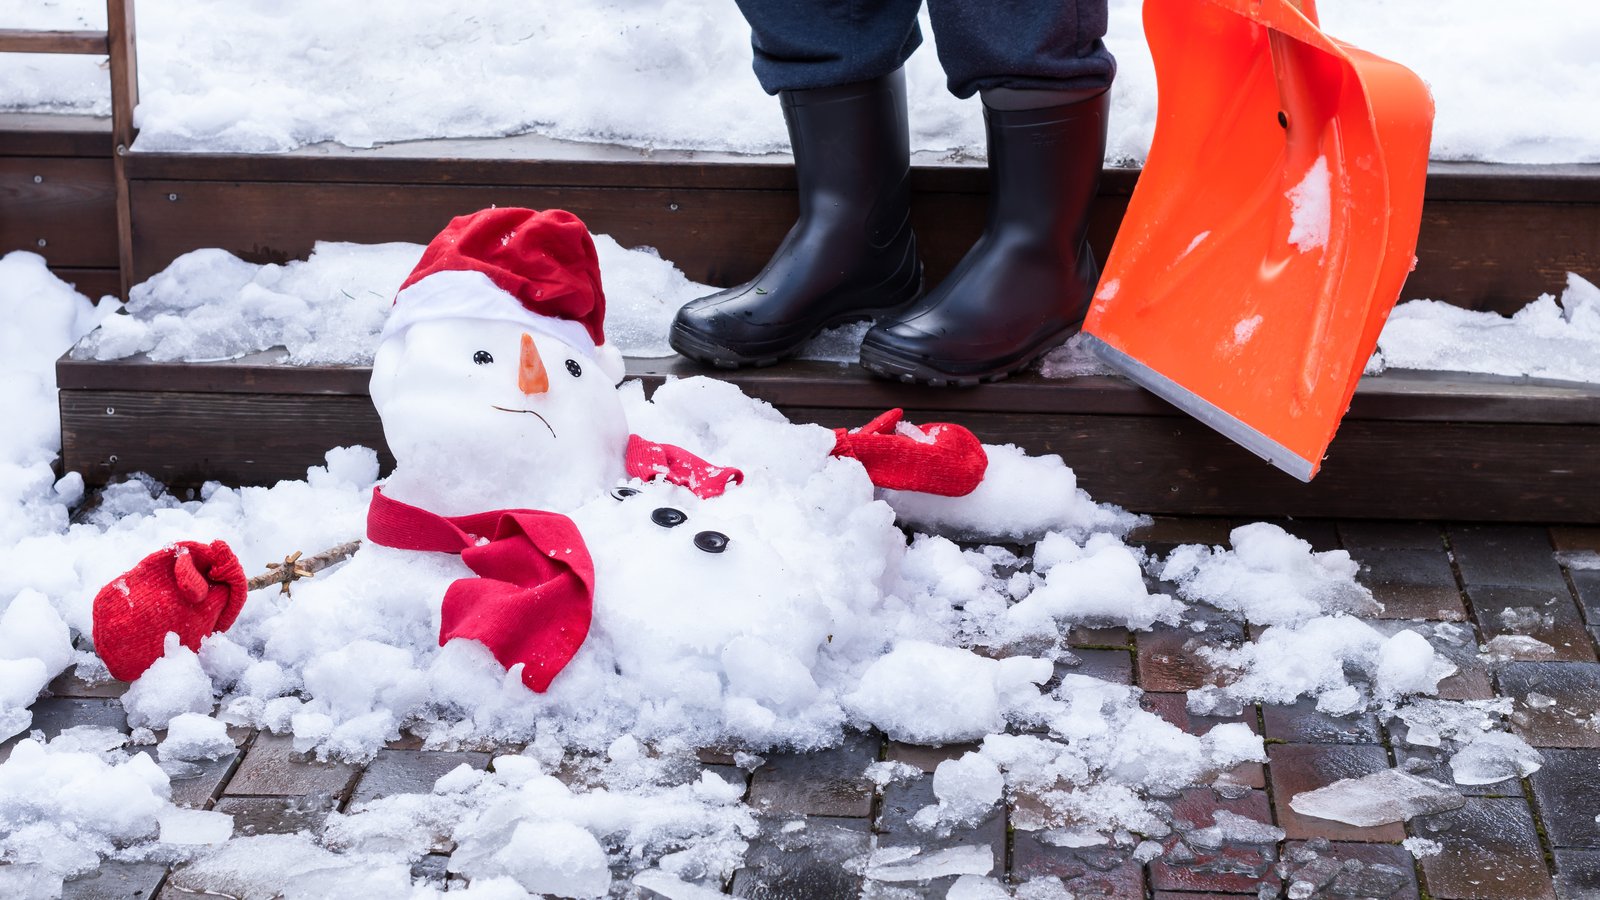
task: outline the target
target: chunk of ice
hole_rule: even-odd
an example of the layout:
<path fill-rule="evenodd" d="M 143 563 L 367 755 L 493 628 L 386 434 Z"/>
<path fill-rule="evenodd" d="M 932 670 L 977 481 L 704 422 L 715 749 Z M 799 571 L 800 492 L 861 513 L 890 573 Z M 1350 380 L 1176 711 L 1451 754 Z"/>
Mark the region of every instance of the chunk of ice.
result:
<path fill-rule="evenodd" d="M 1284 840 L 1285 832 L 1281 828 L 1224 810 L 1218 810 L 1214 815 L 1214 823 L 1210 826 L 1187 833 L 1187 841 L 1192 845 L 1209 849 L 1217 849 L 1230 844 L 1271 845 Z"/>
<path fill-rule="evenodd" d="M 1011 896 L 999 882 L 987 877 L 969 874 L 960 876 L 950 888 L 944 900 L 1008 900 Z"/>
<path fill-rule="evenodd" d="M 985 846 L 959 846 L 922 854 L 919 848 L 898 847 L 882 848 L 874 852 L 867 866 L 866 874 L 869 879 L 886 882 L 904 882 L 921 881 L 953 875 L 987 875 L 993 870 L 995 862 L 993 849 Z"/>
<path fill-rule="evenodd" d="M 517 825 L 506 845 L 491 858 L 499 873 L 510 876 L 530 892 L 577 898 L 604 897 L 611 886 L 611 877 L 605 850 L 587 830 L 568 822 L 550 821 L 524 821 Z"/>
<path fill-rule="evenodd" d="M 633 878 L 633 883 L 637 886 L 669 900 L 723 900 L 726 896 L 719 890 L 687 882 L 661 869 L 651 869 L 640 873 Z"/>
<path fill-rule="evenodd" d="M 964 822 L 976 822 L 1001 799 L 1005 780 L 995 763 L 977 752 L 969 752 L 957 759 L 943 761 L 935 768 L 932 789 L 939 802 L 940 818 L 947 821 Z"/>
<path fill-rule="evenodd" d="M 1505 732 L 1490 732 L 1474 736 L 1470 742 L 1450 758 L 1450 765 L 1455 782 L 1464 785 L 1478 785 L 1495 783 L 1509 779 L 1528 776 L 1542 767 L 1542 754 L 1516 735 Z"/>
<path fill-rule="evenodd" d="M 1443 845 L 1436 841 L 1420 837 L 1406 838 L 1402 843 L 1406 850 L 1415 858 L 1420 859 L 1426 857 L 1439 855 L 1443 849 Z"/>
<path fill-rule="evenodd" d="M 1556 658 L 1556 649 L 1549 644 L 1527 635 L 1517 634 L 1500 634 L 1489 640 L 1485 646 L 1485 651 L 1493 663 L 1514 660 L 1550 660 Z"/>
<path fill-rule="evenodd" d="M 168 724 L 167 734 L 158 747 L 158 752 L 162 760 L 213 760 L 233 752 L 236 745 L 227 732 L 227 726 L 217 719 L 197 713 L 184 713 L 172 718 Z"/>
<path fill-rule="evenodd" d="M 1460 793 L 1448 785 L 1395 769 L 1386 769 L 1363 777 L 1344 779 L 1318 789 L 1295 795 L 1290 802 L 1291 809 L 1301 814 L 1363 827 L 1406 821 L 1415 816 L 1435 813 L 1462 807 L 1466 801 Z"/>
<path fill-rule="evenodd" d="M 173 807 L 158 814 L 159 839 L 162 843 L 188 845 L 212 845 L 224 843 L 232 836 L 234 823 L 233 816 L 217 812 Z"/>

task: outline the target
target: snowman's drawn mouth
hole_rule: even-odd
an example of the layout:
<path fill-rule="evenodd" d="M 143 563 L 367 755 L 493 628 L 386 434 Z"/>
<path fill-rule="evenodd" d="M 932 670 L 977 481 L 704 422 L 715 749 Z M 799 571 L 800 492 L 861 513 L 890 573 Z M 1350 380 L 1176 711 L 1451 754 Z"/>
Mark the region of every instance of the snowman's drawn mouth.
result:
<path fill-rule="evenodd" d="M 531 410 L 506 408 L 498 405 L 492 405 L 494 409 L 507 412 L 533 415 L 543 423 L 551 433 L 552 437 L 556 436 L 553 428 L 544 417 L 535 411 Z"/>

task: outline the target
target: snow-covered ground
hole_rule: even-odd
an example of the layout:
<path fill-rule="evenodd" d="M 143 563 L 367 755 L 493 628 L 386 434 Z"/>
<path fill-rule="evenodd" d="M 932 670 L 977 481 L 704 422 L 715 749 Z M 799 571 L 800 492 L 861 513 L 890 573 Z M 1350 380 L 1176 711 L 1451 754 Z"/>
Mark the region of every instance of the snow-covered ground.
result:
<path fill-rule="evenodd" d="M 572 0 L 563 4 L 394 1 L 375 13 L 364 5 L 295 0 L 141 0 L 137 7 L 142 97 L 138 149 L 272 152 L 329 140 L 359 147 L 410 139 L 539 133 L 562 138 L 650 147 L 772 152 L 787 145 L 778 106 L 760 91 L 749 69 L 749 33 L 732 0 Z M 1600 161 L 1600 110 L 1590 86 L 1600 81 L 1600 14 L 1589 0 L 1549 0 L 1523 5 L 1484 0 L 1432 4 L 1401 0 L 1329 0 L 1319 6 L 1327 33 L 1410 66 L 1429 82 L 1438 104 L 1434 157 L 1527 163 Z M 1142 35 L 1139 0 L 1110 0 L 1109 45 L 1119 60 L 1107 160 L 1132 163 L 1143 158 L 1154 126 L 1154 72 Z M 107 113 L 106 74 L 89 58 L 0 55 L 0 108 Z M 984 146 L 976 101 L 958 102 L 947 93 L 924 18 L 927 45 L 908 63 L 914 143 L 919 149 L 981 157 Z M 0 20 L 6 27 L 103 28 L 105 6 L 97 0 L 0 0 Z"/>
<path fill-rule="evenodd" d="M 1013 791 L 1043 800 L 1020 827 L 1051 832 L 1051 840 L 1113 844 L 1148 860 L 1171 829 L 1161 798 L 1264 756 L 1261 739 L 1240 723 L 1189 735 L 1139 707 L 1139 690 L 1071 672 L 1047 690 L 1056 664 L 1074 660 L 1062 637 L 1072 626 L 1187 627 L 1199 634 L 1221 618 L 1254 623 L 1254 640 L 1209 650 L 1222 681 L 1189 695 L 1196 714 L 1307 698 L 1334 715 L 1365 711 L 1406 721 L 1411 742 L 1446 750 L 1460 785 L 1514 778 L 1539 766 L 1539 754 L 1504 729 L 1494 705 L 1427 699 L 1473 647 L 1470 629 L 1444 624 L 1367 622 L 1376 605 L 1346 551 L 1319 552 L 1272 524 L 1237 528 L 1228 547 L 1186 546 L 1157 558 L 1124 541 L 1138 518 L 1088 498 L 1064 461 L 994 446 L 984 486 L 965 499 L 875 493 L 856 462 L 829 458 L 830 432 L 795 424 L 724 383 L 689 378 L 662 386 L 648 401 L 636 384 L 621 389 L 630 428 L 744 470 L 747 482 L 720 499 L 698 500 L 677 487 L 635 485 L 643 495 L 596 498 L 574 511 L 606 582 L 590 639 L 546 694 L 535 694 L 472 640 L 437 645 L 441 593 L 457 575 L 452 558 L 371 547 L 288 596 L 259 591 L 230 630 L 193 652 L 176 644 L 123 697 L 134 739 L 94 727 L 18 744 L 0 771 L 0 894 L 41 897 L 104 858 L 188 861 L 208 877 L 306 896 L 433 896 L 434 887 L 412 886 L 408 861 L 445 836 L 477 896 L 520 896 L 522 889 L 596 897 L 612 882 L 607 863 L 623 863 L 647 884 L 721 883 L 760 827 L 733 787 L 710 775 L 685 784 L 678 774 L 696 746 L 726 746 L 752 765 L 770 747 L 829 747 L 854 726 L 916 743 L 978 742 L 980 748 L 937 769 L 934 803 L 915 817 L 931 833 L 973 822 Z M 69 525 L 81 482 L 52 483 L 48 463 L 58 447 L 50 364 L 98 315 L 29 253 L 0 259 L 0 317 L 24 323 L 0 368 L 13 422 L 0 445 L 0 738 L 27 733 L 37 690 L 66 668 L 91 681 L 106 675 L 90 641 L 93 594 L 148 552 L 177 540 L 228 540 L 251 573 L 293 548 L 314 550 L 359 537 L 378 464 L 371 450 L 339 448 L 302 480 L 243 490 L 213 484 L 191 499 L 138 479 L 108 489 L 98 508 Z M 496 758 L 490 774 L 458 769 L 428 792 L 395 796 L 337 815 L 321 836 L 234 837 L 227 815 L 176 808 L 169 783 L 195 761 L 224 749 L 226 723 L 292 734 L 296 748 L 330 758 L 366 759 L 405 729 L 434 749 L 526 743 L 526 752 Z M 1456 788 L 1415 778 L 1396 799 L 1394 785 L 1342 785 L 1304 801 L 1325 817 L 1355 822 L 1448 806 Z M 733 548 L 715 578 L 635 514 L 669 504 L 731 536 Z M 1268 824 L 1221 819 L 1194 840 L 1277 839 Z M 888 879 L 925 864 L 932 874 L 972 874 L 960 855 L 871 867 Z M 353 282 L 284 270 L 256 285 L 256 306 L 271 306 L 273 279 L 294 277 L 336 293 Z M 573 789 L 553 774 L 577 756 L 593 761 L 589 788 Z M 976 539 L 975 550 L 923 532 L 907 543 L 895 519 Z M 399 270 L 391 248 L 334 248 L 343 260 L 368 252 Z M 1035 542 L 1030 566 L 997 543 Z"/>

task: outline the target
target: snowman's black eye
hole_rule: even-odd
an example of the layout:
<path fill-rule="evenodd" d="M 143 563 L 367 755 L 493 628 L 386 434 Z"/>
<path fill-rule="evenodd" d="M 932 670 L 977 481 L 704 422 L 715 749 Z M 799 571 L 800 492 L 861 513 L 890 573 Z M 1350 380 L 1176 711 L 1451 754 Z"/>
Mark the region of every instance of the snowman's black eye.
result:
<path fill-rule="evenodd" d="M 482 365 L 492 364 L 494 361 L 493 357 L 488 351 L 480 350 L 474 353 L 472 360 L 475 364 Z"/>
<path fill-rule="evenodd" d="M 614 489 L 611 493 L 614 499 L 621 501 L 636 495 L 640 492 L 635 489 L 627 487 L 621 487 Z"/>
<path fill-rule="evenodd" d="M 694 538 L 694 543 L 697 548 L 707 553 L 721 553 L 725 551 L 730 540 L 725 534 L 714 531 L 703 531 L 696 534 Z"/>
<path fill-rule="evenodd" d="M 565 363 L 567 371 L 574 377 L 581 377 L 582 370 L 578 362 L 572 359 L 568 359 Z"/>

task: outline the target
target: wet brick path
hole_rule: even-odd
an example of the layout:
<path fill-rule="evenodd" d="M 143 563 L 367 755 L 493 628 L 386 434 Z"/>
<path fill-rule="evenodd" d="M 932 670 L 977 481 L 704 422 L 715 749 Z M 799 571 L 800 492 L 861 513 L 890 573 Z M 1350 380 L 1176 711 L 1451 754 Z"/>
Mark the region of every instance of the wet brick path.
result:
<path fill-rule="evenodd" d="M 1298 815 L 1288 808 L 1289 796 L 1333 781 L 1400 765 L 1449 781 L 1443 759 L 1411 746 L 1371 716 L 1331 718 L 1311 706 L 1248 708 L 1242 719 L 1266 737 L 1269 763 L 1245 765 L 1216 787 L 1199 786 L 1167 799 L 1175 823 L 1204 828 L 1221 809 L 1284 829 L 1282 844 L 1190 846 L 1176 830 L 1148 866 L 1131 859 L 1128 847 L 1055 847 L 1027 828 L 1029 797 L 1020 797 L 974 829 L 957 833 L 934 846 L 907 823 L 911 814 L 932 800 L 932 768 L 970 747 L 918 748 L 863 734 L 832 750 L 804 755 L 770 755 L 751 773 L 709 753 L 701 765 L 747 787 L 746 798 L 765 826 L 727 890 L 751 898 L 944 897 L 953 877 L 922 884 L 865 882 L 856 861 L 874 848 L 980 846 L 993 853 L 993 875 L 1018 883 L 1042 876 L 1058 876 L 1075 896 L 1188 900 L 1224 897 L 1365 897 L 1476 900 L 1600 897 L 1600 671 L 1595 642 L 1600 633 L 1600 570 L 1563 567 L 1561 554 L 1600 551 L 1600 529 L 1302 521 L 1278 523 L 1324 549 L 1346 547 L 1363 565 L 1362 578 L 1387 607 L 1377 627 L 1398 628 L 1400 619 L 1455 623 L 1474 633 L 1452 653 L 1461 670 L 1440 686 L 1450 699 L 1514 698 L 1509 726 L 1544 754 L 1544 767 L 1530 778 L 1467 789 L 1463 808 L 1398 824 L 1362 828 Z M 315 830 L 330 812 L 393 793 L 429 790 L 435 778 L 458 765 L 488 766 L 491 753 L 432 752 L 397 743 L 365 767 L 311 762 L 295 754 L 287 737 L 239 731 L 238 752 L 173 783 L 177 802 L 232 814 L 238 835 Z M 1131 635 L 1119 629 L 1075 632 L 1078 671 L 1144 688 L 1144 707 L 1192 731 L 1221 721 L 1188 716 L 1183 692 L 1204 683 L 1209 674 L 1196 643 L 1243 639 L 1243 628 L 1220 626 L 1198 636 L 1184 628 Z M 67 884 L 67 898 L 186 898 L 207 887 L 154 864 L 107 864 L 95 875 Z M 115 684 L 90 687 L 63 678 L 35 706 L 35 728 L 49 735 L 81 723 L 126 727 Z M 1225 543 L 1231 522 L 1168 518 L 1134 536 L 1158 553 L 1188 542 Z M 1479 659 L 1477 645 L 1508 633 L 1530 634 L 1551 647 L 1539 657 L 1490 665 Z M 862 771 L 882 758 L 908 763 L 924 773 L 876 792 Z M 445 883 L 448 845 L 416 862 L 415 873 Z M 1436 841 L 1441 852 L 1416 859 L 1400 842 L 1411 836 Z M 621 878 L 618 891 L 642 896 Z"/>

